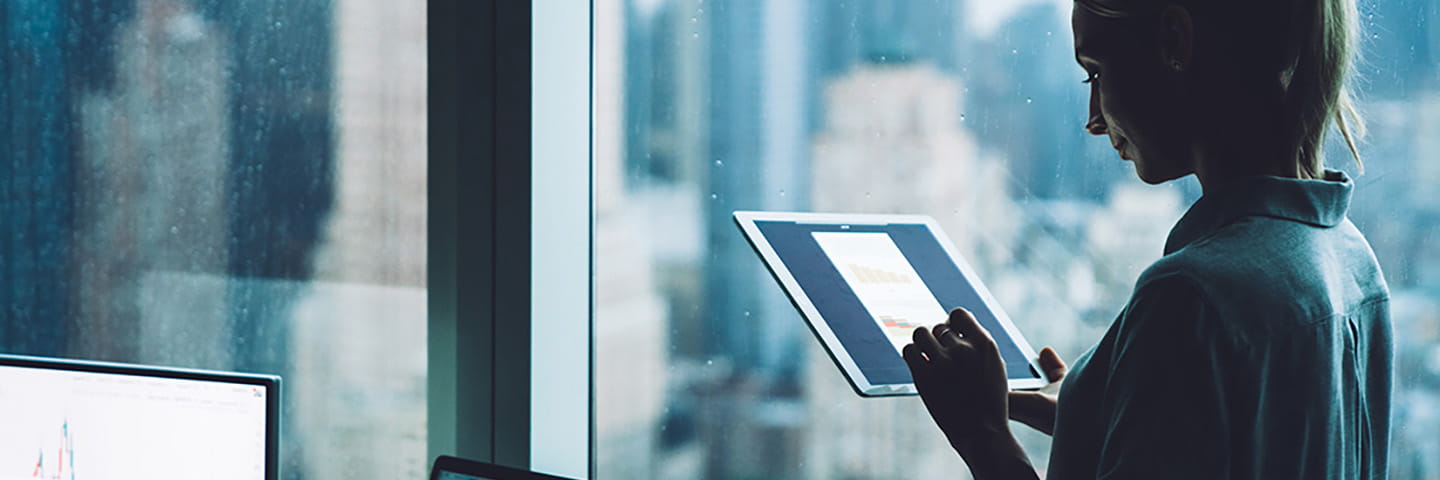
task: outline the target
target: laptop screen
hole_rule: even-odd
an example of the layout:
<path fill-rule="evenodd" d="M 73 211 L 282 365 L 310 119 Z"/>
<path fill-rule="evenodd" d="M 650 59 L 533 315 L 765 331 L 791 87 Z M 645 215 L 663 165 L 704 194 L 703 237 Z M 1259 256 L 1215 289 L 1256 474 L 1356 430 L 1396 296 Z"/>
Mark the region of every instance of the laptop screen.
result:
<path fill-rule="evenodd" d="M 262 480 L 266 479 L 267 427 L 267 396 L 273 394 L 264 385 L 6 365 L 0 365 L 0 474 L 0 478 L 65 479 L 104 478 L 118 480 L 181 478 L 204 478 L 220 480 Z"/>
<path fill-rule="evenodd" d="M 438 476 L 438 480 L 495 480 L 482 477 L 467 475 L 451 472 L 439 472 Z"/>

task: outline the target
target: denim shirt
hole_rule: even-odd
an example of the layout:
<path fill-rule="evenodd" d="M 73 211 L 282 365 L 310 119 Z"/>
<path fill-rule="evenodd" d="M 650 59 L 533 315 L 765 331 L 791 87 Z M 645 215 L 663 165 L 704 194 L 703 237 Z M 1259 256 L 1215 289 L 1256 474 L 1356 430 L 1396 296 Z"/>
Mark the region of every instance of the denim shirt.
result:
<path fill-rule="evenodd" d="M 1130 300 L 1096 346 L 1076 360 L 1061 388 L 1048 475 L 1049 480 L 1181 478 L 1212 479 L 1386 479 L 1392 384 L 1392 340 L 1388 290 L 1369 244 L 1345 216 L 1353 183 L 1340 172 L 1327 171 L 1325 180 L 1301 180 L 1272 177 L 1249 177 L 1201 197 L 1172 230 L 1163 257 L 1142 273 Z"/>

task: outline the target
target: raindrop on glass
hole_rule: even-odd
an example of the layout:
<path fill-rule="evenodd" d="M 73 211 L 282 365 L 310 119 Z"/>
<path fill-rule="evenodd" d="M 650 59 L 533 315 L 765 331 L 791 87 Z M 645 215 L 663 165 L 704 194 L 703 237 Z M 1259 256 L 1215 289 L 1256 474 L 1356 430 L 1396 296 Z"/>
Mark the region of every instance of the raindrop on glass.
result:
<path fill-rule="evenodd" d="M 711 199 L 718 199 L 718 194 L 714 193 L 713 192 L 710 196 Z"/>
<path fill-rule="evenodd" d="M 785 197 L 786 195 L 786 191 L 782 189 L 778 191 L 780 197 Z"/>
<path fill-rule="evenodd" d="M 751 312 L 747 310 L 748 311 L 744 311 L 743 314 L 745 317 L 749 317 L 751 316 Z"/>
<path fill-rule="evenodd" d="M 1033 103 L 1033 99 L 1028 97 L 1027 96 L 1026 100 L 1025 100 L 1027 104 L 1029 104 Z"/>
<path fill-rule="evenodd" d="M 962 113 L 959 117 L 959 119 L 962 123 L 963 122 L 966 120 L 966 115 Z"/>
<path fill-rule="evenodd" d="M 723 165 L 723 161 L 718 159 L 714 161 L 714 165 L 718 167 L 724 166 Z"/>

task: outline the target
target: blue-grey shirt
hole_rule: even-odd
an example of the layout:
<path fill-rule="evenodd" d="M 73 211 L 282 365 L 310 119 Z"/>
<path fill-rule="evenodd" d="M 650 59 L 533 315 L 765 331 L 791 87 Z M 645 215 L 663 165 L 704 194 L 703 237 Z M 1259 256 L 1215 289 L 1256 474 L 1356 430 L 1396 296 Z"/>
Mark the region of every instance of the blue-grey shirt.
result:
<path fill-rule="evenodd" d="M 1161 258 L 1143 273 L 1128 304 L 1098 343 L 1075 362 L 1061 389 L 1048 476 L 1050 480 L 1183 478 L 1212 479 L 1386 479 L 1392 380 L 1392 338 L 1387 288 L 1369 244 L 1345 216 L 1353 183 L 1340 172 L 1328 171 L 1324 181 L 1258 177 L 1239 180 L 1199 199 L 1172 230 Z"/>

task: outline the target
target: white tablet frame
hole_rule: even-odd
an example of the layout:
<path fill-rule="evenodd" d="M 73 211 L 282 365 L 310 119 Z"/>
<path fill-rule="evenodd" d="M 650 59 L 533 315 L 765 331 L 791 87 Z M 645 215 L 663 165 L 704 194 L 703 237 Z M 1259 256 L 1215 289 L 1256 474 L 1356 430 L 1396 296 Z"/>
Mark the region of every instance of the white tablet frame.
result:
<path fill-rule="evenodd" d="M 737 211 L 733 213 L 734 221 L 775 278 L 856 392 L 865 397 L 908 395 L 918 394 L 913 384 L 894 384 L 874 385 L 870 383 L 778 255 L 769 241 L 761 232 L 756 222 L 765 221 L 795 222 L 800 224 L 881 226 L 894 224 L 925 225 L 959 269 L 966 281 L 973 286 L 985 307 L 991 310 L 1005 332 L 1023 352 L 1034 372 L 1042 372 L 1037 362 L 1037 354 L 1016 327 L 1008 316 L 932 217 L 917 215 Z M 1007 382 L 1012 390 L 1041 388 L 1048 383 L 1042 378 L 1029 379 L 1012 379 Z"/>

